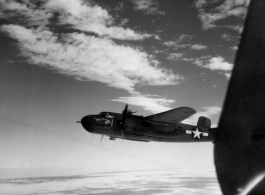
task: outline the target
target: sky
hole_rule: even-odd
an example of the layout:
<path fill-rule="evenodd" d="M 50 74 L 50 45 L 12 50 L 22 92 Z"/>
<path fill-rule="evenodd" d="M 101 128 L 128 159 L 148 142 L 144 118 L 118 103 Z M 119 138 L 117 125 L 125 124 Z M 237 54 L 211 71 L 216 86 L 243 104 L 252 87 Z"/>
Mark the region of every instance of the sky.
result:
<path fill-rule="evenodd" d="M 198 113 L 182 122 L 195 125 L 199 116 L 209 117 L 212 121 L 212 127 L 217 126 L 235 57 L 247 10 L 249 0 L 169 0 L 165 1 L 151 0 L 118 0 L 114 1 L 100 0 L 42 0 L 38 1 L 24 0 L 18 1 L 0 0 L 0 157 L 1 155 L 0 168 L 1 175 L 17 177 L 120 171 L 163 169 L 213 169 L 213 143 L 146 143 L 117 140 L 112 142 L 106 136 L 100 144 L 100 136 L 87 133 L 76 121 L 89 114 L 97 114 L 102 111 L 122 112 L 126 103 L 136 114 L 146 116 L 179 107 L 186 106 L 194 108 Z"/>

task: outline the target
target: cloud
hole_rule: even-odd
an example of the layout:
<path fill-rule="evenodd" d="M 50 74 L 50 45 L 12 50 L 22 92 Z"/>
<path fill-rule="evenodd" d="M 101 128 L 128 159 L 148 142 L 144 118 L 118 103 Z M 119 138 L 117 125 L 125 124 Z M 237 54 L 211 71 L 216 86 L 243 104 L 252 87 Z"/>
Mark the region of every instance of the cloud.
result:
<path fill-rule="evenodd" d="M 59 20 L 59 24 L 68 24 L 72 25 L 72 28 L 88 32 L 93 32 L 101 36 L 107 36 L 111 38 L 118 39 L 137 40 L 141 40 L 152 36 L 148 34 L 143 34 L 137 33 L 129 28 L 125 29 L 121 27 L 115 26 L 109 26 L 114 24 L 114 19 L 109 14 L 106 10 L 97 5 L 92 6 L 89 2 L 83 2 L 80 0 L 73 1 L 69 0 L 61 0 L 53 1 L 51 0 L 44 6 L 49 9 L 60 13 Z"/>
<path fill-rule="evenodd" d="M 169 47 L 172 47 L 176 49 L 181 48 L 186 48 L 191 46 L 191 44 L 185 42 L 189 42 L 194 36 L 195 35 L 187 35 L 183 34 L 179 36 L 178 39 L 173 41 L 173 40 L 168 41 L 164 42 L 164 46 L 165 45 Z"/>
<path fill-rule="evenodd" d="M 203 56 L 203 57 L 195 59 L 194 62 L 194 64 L 198 65 L 198 66 L 212 70 L 229 71 L 231 71 L 233 67 L 233 64 L 231 64 L 225 61 L 223 57 L 219 56 L 215 57 L 207 56 Z"/>
<path fill-rule="evenodd" d="M 134 87 L 145 85 L 177 85 L 182 79 L 182 77 L 174 74 L 169 70 L 160 67 L 158 62 L 150 55 L 135 48 L 121 45 L 118 45 L 108 38 L 100 38 L 86 35 L 82 33 L 70 33 L 59 36 L 46 29 L 39 28 L 37 29 L 29 29 L 16 25 L 3 25 L 0 29 L 11 37 L 18 41 L 18 45 L 21 51 L 22 55 L 26 57 L 30 63 L 38 65 L 55 71 L 62 74 L 74 77 L 79 80 L 88 81 L 96 81 L 107 84 L 109 86 L 128 91 L 133 96 L 129 97 L 121 97 L 115 101 L 126 102 L 135 105 L 142 106 L 146 110 L 153 112 L 158 112 L 170 109 L 168 105 L 174 101 L 160 98 L 143 95 L 136 91 Z"/>
<path fill-rule="evenodd" d="M 183 55 L 182 53 L 170 53 L 168 57 L 166 59 L 173 61 L 175 61 L 181 58 Z"/>
<path fill-rule="evenodd" d="M 249 4 L 250 0 L 225 0 L 221 5 L 219 0 L 209 1 L 202 0 L 199 0 L 195 1 L 194 5 L 198 10 L 199 14 L 198 15 L 199 19 L 201 20 L 203 29 L 205 30 L 217 27 L 218 26 L 215 22 L 225 19 L 229 17 L 235 17 L 241 19 L 241 21 L 237 24 L 235 23 L 230 25 L 232 26 L 236 26 L 240 25 L 241 27 L 243 24 L 243 20 L 246 16 L 247 12 L 247 8 Z M 224 27 L 226 26 L 219 25 L 219 26 Z"/>
<path fill-rule="evenodd" d="M 62 25 L 68 25 L 68 28 L 76 29 L 82 31 L 95 33 L 99 36 L 104 36 L 109 37 L 114 39 L 129 40 L 141 40 L 153 36 L 146 33 L 138 33 L 131 29 L 118 26 L 115 26 L 115 22 L 113 17 L 108 13 L 108 11 L 97 5 L 93 5 L 89 1 L 75 0 L 76 1 L 68 0 L 50 0 L 37 2 L 31 1 L 27 3 L 22 3 L 9 1 L 3 0 L 5 1 L 0 2 L 0 10 L 1 12 L 0 17 L 10 20 L 15 19 L 20 24 L 25 24 L 25 23 L 29 26 L 40 25 L 45 26 L 49 25 L 51 20 L 57 21 L 57 24 Z"/>
<path fill-rule="evenodd" d="M 163 44 L 167 46 L 167 47 L 171 47 L 175 49 L 184 48 L 188 48 L 194 50 L 204 50 L 208 48 L 208 47 L 202 44 L 196 43 L 198 44 L 194 44 L 190 43 L 192 38 L 195 36 L 193 35 L 186 35 L 182 34 L 184 35 L 180 35 L 177 40 L 172 40 L 164 42 Z"/>
<path fill-rule="evenodd" d="M 199 58 L 198 58 L 193 61 L 193 63 L 203 68 L 209 69 L 214 71 L 218 71 L 218 72 L 223 74 L 228 78 L 230 78 L 231 74 L 231 70 L 233 69 L 233 64 L 226 62 L 224 58 L 220 56 L 215 57 L 207 56 L 203 56 Z"/>
<path fill-rule="evenodd" d="M 165 15 L 165 12 L 159 10 L 159 5 L 157 1 L 155 0 L 131 0 L 131 1 L 134 5 L 134 9 L 137 10 L 139 10 L 145 12 L 145 14 L 152 15 Z"/>
<path fill-rule="evenodd" d="M 193 35 L 181 34 L 178 39 L 177 41 L 180 42 L 192 40 L 191 39 L 195 36 Z"/>
<path fill-rule="evenodd" d="M 161 67 L 159 62 L 153 56 L 134 46 L 127 45 L 120 45 L 111 39 L 136 40 L 141 40 L 152 36 L 159 40 L 159 36 L 140 33 L 138 33 L 129 28 L 125 29 L 119 26 L 115 26 L 115 19 L 111 16 L 107 10 L 89 1 L 75 0 L 77 1 L 65 0 L 51 0 L 35 2 L 36 1 L 29 1 L 23 3 L 4 0 L 0 2 L 0 17 L 14 24 L 5 25 L 1 25 L 0 30 L 16 41 L 21 53 L 30 63 L 50 69 L 58 73 L 70 76 L 83 81 L 96 81 L 118 89 L 126 90 L 131 96 L 118 98 L 121 102 L 130 102 L 134 105 L 138 105 L 144 107 L 144 109 L 152 112 L 171 109 L 167 106 L 174 101 L 156 96 L 146 95 L 137 92 L 136 87 L 147 85 L 157 86 L 168 85 L 176 85 L 182 81 L 183 77 L 177 74 L 173 74 L 171 70 Z M 159 13 L 157 9 L 159 4 L 154 1 L 149 1 L 151 7 L 153 11 Z M 58 33 L 57 28 L 59 27 L 61 31 L 69 32 L 69 28 L 72 33 Z M 132 102 L 136 100 L 139 102 Z"/>
<path fill-rule="evenodd" d="M 200 116 L 204 116 L 210 119 L 213 115 L 217 115 L 221 113 L 222 108 L 217 106 L 211 106 L 207 107 L 203 107 L 202 109 L 203 111 L 198 112 L 189 118 L 184 120 L 184 121 L 181 122 L 184 123 L 196 125 L 198 121 L 198 119 Z"/>
<path fill-rule="evenodd" d="M 58 194 L 65 195 L 74 194 L 78 195 L 85 194 L 108 194 L 112 195 L 117 194 L 143 194 L 147 195 L 158 194 L 164 195 L 175 194 L 203 194 L 220 195 L 221 191 L 214 170 L 213 172 L 211 167 L 207 169 L 202 169 L 206 166 L 201 166 L 201 164 L 196 165 L 189 169 L 181 168 L 176 169 L 176 165 L 169 168 L 157 162 L 152 162 L 149 160 L 143 160 L 147 164 L 138 164 L 136 157 L 124 160 L 122 163 L 127 163 L 142 167 L 145 165 L 150 167 L 146 170 L 142 168 L 141 171 L 114 171 L 107 173 L 91 173 L 84 175 L 84 169 L 81 176 L 69 176 L 67 175 L 59 177 L 40 177 L 3 179 L 0 181 L 4 184 L 0 191 L 4 194 L 10 194 L 10 189 L 12 189 L 13 194 L 20 194 L 26 188 L 27 194 L 38 194 L 46 185 L 45 194 Z M 77 185 L 73 185 L 73 181 L 79 184 Z M 135 186 L 142 186 L 139 188 L 135 188 Z"/>
<path fill-rule="evenodd" d="M 222 27 L 228 28 L 236 31 L 240 33 L 244 32 L 243 31 L 243 25 L 241 24 L 237 25 L 223 25 Z"/>
<path fill-rule="evenodd" d="M 183 61 L 190 62 L 194 61 L 194 58 L 182 58 L 181 60 Z"/>
<path fill-rule="evenodd" d="M 126 90 L 132 94 L 136 85 L 172 85 L 177 84 L 181 78 L 180 76 L 172 74 L 170 70 L 159 67 L 159 62 L 153 59 L 153 57 L 144 52 L 134 48 L 115 44 L 112 40 L 105 38 L 99 38 L 91 36 L 87 36 L 81 33 L 70 33 L 59 37 L 50 31 L 42 29 L 29 29 L 16 25 L 3 25 L 1 29 L 19 42 L 19 46 L 23 55 L 28 58 L 30 62 L 44 67 L 53 69 L 63 74 L 70 75 L 82 80 L 98 81 L 113 87 Z"/>
<path fill-rule="evenodd" d="M 17 2 L 15 1 L 3 0 L 1 1 L 0 2 L 0 18 L 2 18 L 10 21 L 15 20 L 16 23 L 21 23 L 25 25 L 31 26 L 38 25 L 46 25 L 49 23 L 49 19 L 54 15 L 48 11 L 42 8 L 42 6 L 38 7 L 37 9 L 37 5 L 30 1 L 27 1 L 23 3 Z"/>
<path fill-rule="evenodd" d="M 180 44 L 179 42 L 175 41 L 166 41 L 168 42 L 164 42 L 164 46 L 165 45 L 169 47 L 172 47 L 176 49 L 183 48 L 187 48 L 191 46 L 191 44 Z"/>
<path fill-rule="evenodd" d="M 220 37 L 227 41 L 233 40 L 233 39 L 232 35 L 228 33 L 225 33 Z"/>
<path fill-rule="evenodd" d="M 229 79 L 231 78 L 231 73 L 225 73 L 226 78 Z"/>
<path fill-rule="evenodd" d="M 164 46 L 165 45 L 169 47 L 173 47 L 177 46 L 178 42 L 174 41 L 166 41 L 168 42 L 164 42 Z"/>
<path fill-rule="evenodd" d="M 220 37 L 227 41 L 239 40 L 240 36 L 234 36 L 229 33 L 225 33 Z"/>
<path fill-rule="evenodd" d="M 233 64 L 231 64 L 225 61 L 223 57 L 219 56 L 218 57 L 214 57 L 210 59 L 208 64 L 204 65 L 204 68 L 208 68 L 212 70 L 230 71 L 232 70 L 233 66 Z"/>
<path fill-rule="evenodd" d="M 235 51 L 238 50 L 238 46 L 234 46 L 230 47 L 230 49 Z"/>
<path fill-rule="evenodd" d="M 208 48 L 207 46 L 200 44 L 196 44 L 192 45 L 190 49 L 197 50 L 204 50 Z"/>
<path fill-rule="evenodd" d="M 149 111 L 153 113 L 157 113 L 165 111 L 172 109 L 172 108 L 168 106 L 176 101 L 169 99 L 167 99 L 162 97 L 150 95 L 144 95 L 140 94 L 138 95 L 134 95 L 127 97 L 120 97 L 117 99 L 112 99 L 112 101 L 122 102 L 123 103 L 127 103 L 131 105 L 143 107 L 144 110 Z"/>

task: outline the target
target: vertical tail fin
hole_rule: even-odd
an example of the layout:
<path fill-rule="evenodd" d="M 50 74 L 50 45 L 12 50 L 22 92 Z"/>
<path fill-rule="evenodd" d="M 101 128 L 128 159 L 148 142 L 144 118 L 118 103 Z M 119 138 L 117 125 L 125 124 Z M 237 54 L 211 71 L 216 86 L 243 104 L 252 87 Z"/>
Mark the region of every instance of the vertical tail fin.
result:
<path fill-rule="evenodd" d="M 211 120 L 209 118 L 202 116 L 200 116 L 198 120 L 197 125 L 198 127 L 202 127 L 206 130 L 209 131 L 209 130 L 211 126 Z"/>

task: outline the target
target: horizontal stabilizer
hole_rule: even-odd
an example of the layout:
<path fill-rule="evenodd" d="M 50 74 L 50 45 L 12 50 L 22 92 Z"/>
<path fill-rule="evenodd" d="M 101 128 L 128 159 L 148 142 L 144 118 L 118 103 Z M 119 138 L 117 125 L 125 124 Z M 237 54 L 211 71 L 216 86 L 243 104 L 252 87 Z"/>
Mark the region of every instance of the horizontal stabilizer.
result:
<path fill-rule="evenodd" d="M 181 107 L 179 108 L 173 109 L 168 111 L 145 117 L 146 120 L 148 120 L 160 122 L 166 122 L 173 123 L 180 122 L 196 113 L 196 110 L 192 109 L 194 108 L 186 107 Z"/>

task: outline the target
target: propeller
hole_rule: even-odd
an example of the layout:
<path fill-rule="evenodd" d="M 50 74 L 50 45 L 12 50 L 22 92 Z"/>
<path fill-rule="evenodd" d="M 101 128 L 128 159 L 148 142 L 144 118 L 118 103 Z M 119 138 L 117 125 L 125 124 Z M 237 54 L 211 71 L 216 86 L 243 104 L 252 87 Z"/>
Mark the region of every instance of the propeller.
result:
<path fill-rule="evenodd" d="M 126 116 L 128 113 L 128 104 L 126 104 L 124 110 L 122 111 L 122 115 L 121 130 L 121 134 L 123 138 L 123 131 L 125 127 L 125 124 Z"/>
<path fill-rule="evenodd" d="M 101 143 L 103 139 L 104 135 L 102 135 L 100 142 Z"/>
<path fill-rule="evenodd" d="M 124 109 L 122 113 L 122 125 L 126 125 L 125 124 L 126 115 L 128 114 L 128 104 L 126 104 Z"/>
<path fill-rule="evenodd" d="M 132 114 L 137 113 L 137 111 L 132 111 L 128 109 L 127 115 L 134 115 Z"/>

